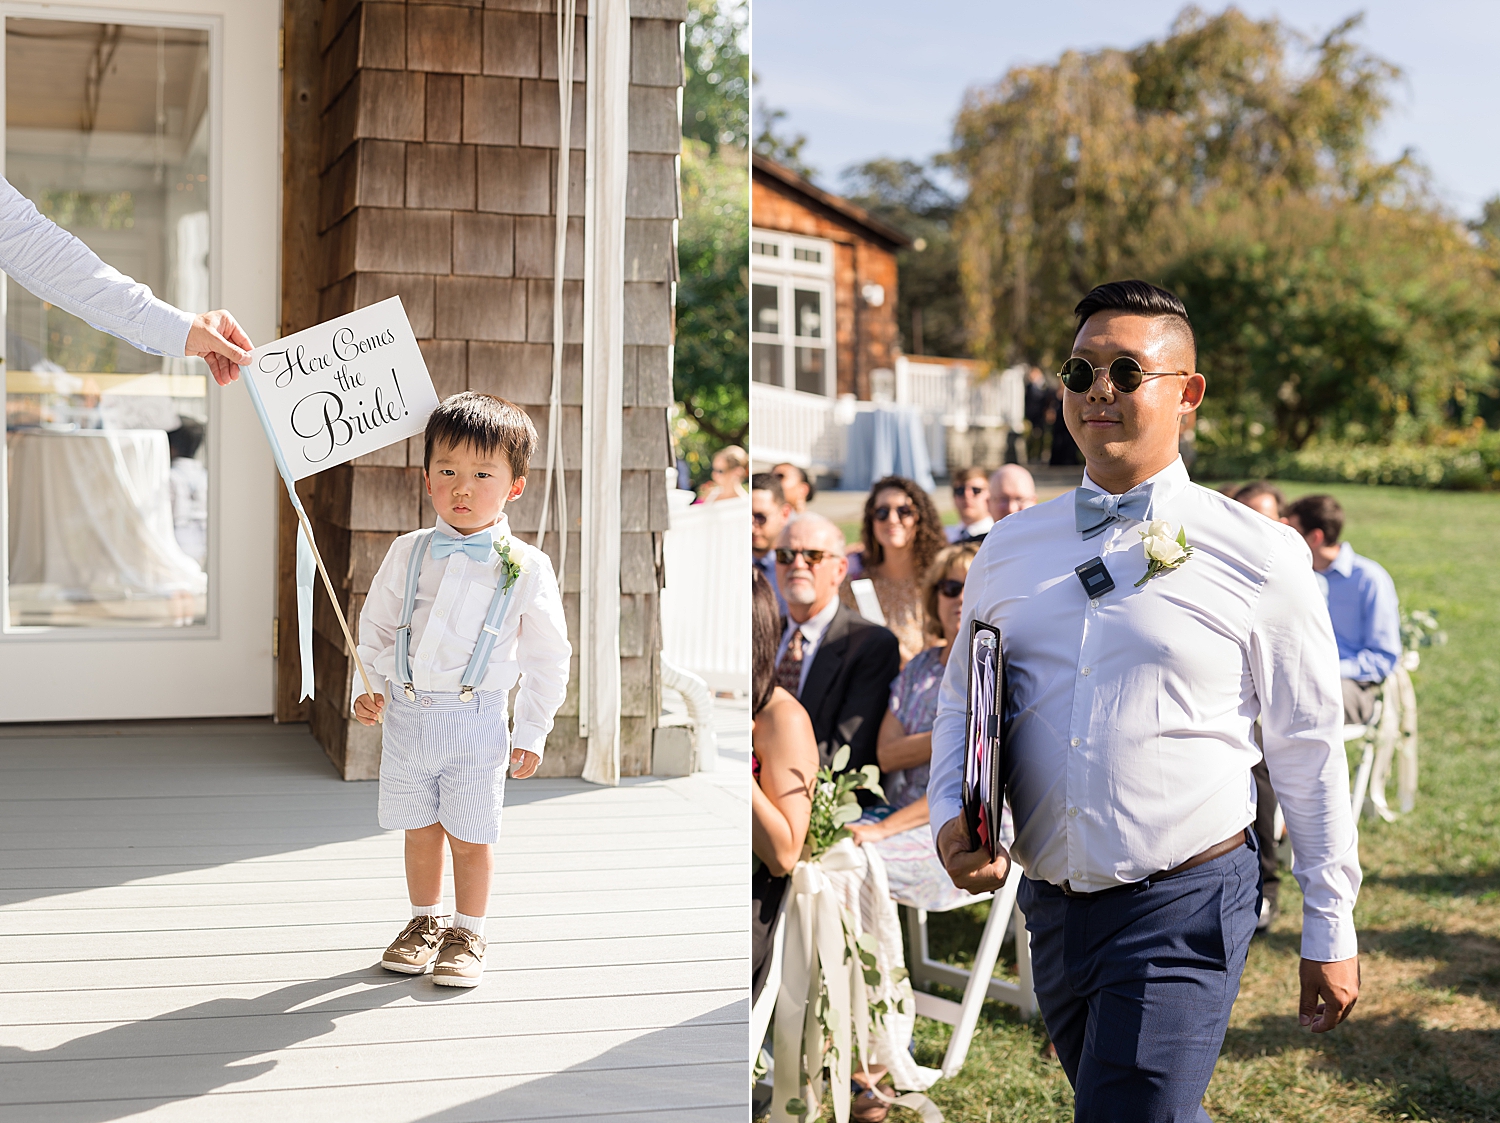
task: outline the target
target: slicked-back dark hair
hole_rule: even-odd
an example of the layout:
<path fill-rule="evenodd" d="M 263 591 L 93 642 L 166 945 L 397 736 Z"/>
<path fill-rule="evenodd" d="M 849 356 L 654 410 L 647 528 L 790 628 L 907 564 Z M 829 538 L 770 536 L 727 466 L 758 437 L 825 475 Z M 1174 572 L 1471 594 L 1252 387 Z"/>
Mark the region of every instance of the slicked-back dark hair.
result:
<path fill-rule="evenodd" d="M 467 391 L 452 396 L 442 402 L 430 416 L 425 432 L 424 471 L 428 470 L 435 446 L 458 448 L 467 444 L 482 456 L 499 452 L 510 468 L 514 479 L 525 477 L 539 441 L 535 428 L 526 412 L 511 402 L 489 394 Z"/>
<path fill-rule="evenodd" d="M 1240 503 L 1246 503 L 1262 495 L 1269 495 L 1277 505 L 1278 514 L 1284 515 L 1287 508 L 1287 501 L 1283 492 L 1275 485 L 1266 480 L 1258 480 L 1247 483 L 1233 491 L 1232 498 Z"/>
<path fill-rule="evenodd" d="M 771 472 L 755 473 L 751 479 L 750 491 L 764 490 L 770 493 L 774 501 L 778 504 L 784 505 L 786 502 L 781 480 Z"/>
<path fill-rule="evenodd" d="M 1191 344 L 1195 365 L 1197 349 L 1196 337 L 1185 305 L 1177 295 L 1160 287 L 1138 279 L 1103 283 L 1095 287 L 1079 302 L 1074 311 L 1079 332 L 1092 315 L 1108 311 L 1120 311 L 1151 317 L 1169 317 L 1181 322 Z"/>
<path fill-rule="evenodd" d="M 1305 534 L 1317 529 L 1322 531 L 1325 545 L 1333 545 L 1339 542 L 1344 524 L 1344 510 L 1333 496 L 1325 494 L 1315 494 L 1301 497 L 1289 505 L 1286 510 L 1286 517 L 1295 520 Z"/>

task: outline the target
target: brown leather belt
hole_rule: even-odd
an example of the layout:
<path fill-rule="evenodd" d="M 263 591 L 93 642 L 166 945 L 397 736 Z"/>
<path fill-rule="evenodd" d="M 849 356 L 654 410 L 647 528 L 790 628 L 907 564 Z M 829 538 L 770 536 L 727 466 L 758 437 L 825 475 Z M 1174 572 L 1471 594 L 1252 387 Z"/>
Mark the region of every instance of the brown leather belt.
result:
<path fill-rule="evenodd" d="M 1123 884 L 1092 892 L 1074 891 L 1066 880 L 1060 887 L 1068 898 L 1088 900 L 1126 889 L 1138 888 L 1144 885 L 1151 885 L 1186 872 L 1232 852 L 1241 846 L 1248 844 L 1250 828 L 1248 826 L 1243 830 L 1179 864 L 1171 868 L 1155 872 L 1138 882 Z"/>

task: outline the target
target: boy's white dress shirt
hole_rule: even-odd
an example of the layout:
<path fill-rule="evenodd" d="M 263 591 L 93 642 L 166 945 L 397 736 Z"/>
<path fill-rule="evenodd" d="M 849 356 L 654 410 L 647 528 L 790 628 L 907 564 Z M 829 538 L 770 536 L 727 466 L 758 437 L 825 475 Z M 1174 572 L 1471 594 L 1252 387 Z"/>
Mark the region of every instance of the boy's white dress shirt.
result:
<path fill-rule="evenodd" d="M 1361 878 L 1350 806 L 1337 650 L 1307 546 L 1294 531 L 1191 481 L 1180 459 L 1154 477 L 1150 516 L 1183 526 L 1195 553 L 1180 567 L 1133 589 L 1147 569 L 1138 521 L 1116 522 L 1088 541 L 1076 530 L 1073 494 L 1010 515 L 989 533 L 967 576 L 961 637 L 975 618 L 1000 627 L 1008 663 L 1011 772 L 1009 798 L 1016 825 L 1015 858 L 1032 878 L 1088 892 L 1133 882 L 1192 857 L 1254 821 L 1255 788 L 1249 772 L 1262 754 L 1251 732 L 1260 717 L 1266 758 L 1294 845 L 1294 874 L 1305 895 L 1302 954 L 1323 962 L 1347 959 L 1358 951 L 1352 913 Z M 940 695 L 929 790 L 933 834 L 960 812 L 968 663 L 966 637 L 962 657 L 950 658 Z M 1091 601 L 1073 568 L 1102 555 L 1116 588 Z M 1103 492 L 1085 475 L 1083 487 Z"/>
<path fill-rule="evenodd" d="M 193 316 L 155 297 L 149 287 L 124 276 L 103 261 L 79 239 L 41 215 L 33 204 L 8 182 L 0 178 L 0 268 L 33 294 L 148 353 L 183 357 Z"/>
<path fill-rule="evenodd" d="M 565 699 L 571 652 L 558 585 L 548 555 L 511 535 L 505 515 L 490 529 L 494 539 L 509 538 L 512 558 L 522 566 L 485 675 L 475 686 L 476 690 L 506 692 L 522 681 L 514 705 L 511 746 L 541 755 L 554 715 Z M 418 582 L 409 648 L 413 686 L 421 692 L 458 693 L 501 574 L 499 557 L 492 548 L 483 562 L 475 562 L 461 549 L 438 561 L 427 553 Z M 373 580 L 360 616 L 358 653 L 367 668 L 397 691 L 404 689 L 404 674 L 396 667 L 395 634 L 400 623 L 409 562 L 419 531 L 401 536 L 393 543 Z M 436 534 L 458 538 L 462 535 L 439 517 Z M 356 675 L 353 699 L 365 692 Z"/>

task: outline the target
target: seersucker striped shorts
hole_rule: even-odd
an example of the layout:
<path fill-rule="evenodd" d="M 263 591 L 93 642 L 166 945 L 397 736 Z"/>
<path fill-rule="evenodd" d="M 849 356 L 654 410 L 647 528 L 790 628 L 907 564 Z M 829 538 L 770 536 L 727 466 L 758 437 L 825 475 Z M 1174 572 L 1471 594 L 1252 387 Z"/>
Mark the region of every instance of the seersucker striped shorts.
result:
<path fill-rule="evenodd" d="M 472 702 L 461 702 L 457 693 L 418 692 L 417 702 L 409 701 L 401 687 L 392 683 L 383 727 L 378 812 L 380 827 L 390 830 L 419 829 L 440 822 L 448 833 L 464 842 L 493 844 L 498 841 L 509 752 L 509 735 L 504 692 L 480 692 Z"/>

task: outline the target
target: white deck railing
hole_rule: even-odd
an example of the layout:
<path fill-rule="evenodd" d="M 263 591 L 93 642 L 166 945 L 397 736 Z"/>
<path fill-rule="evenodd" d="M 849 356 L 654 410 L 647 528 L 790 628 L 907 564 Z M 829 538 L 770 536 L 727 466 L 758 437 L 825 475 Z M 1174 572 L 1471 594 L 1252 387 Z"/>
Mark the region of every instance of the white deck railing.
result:
<path fill-rule="evenodd" d="M 664 536 L 665 585 L 661 597 L 662 656 L 676 666 L 704 678 L 712 689 L 749 692 L 750 613 L 750 501 L 748 497 L 691 506 L 691 492 L 672 492 L 671 527 Z"/>

